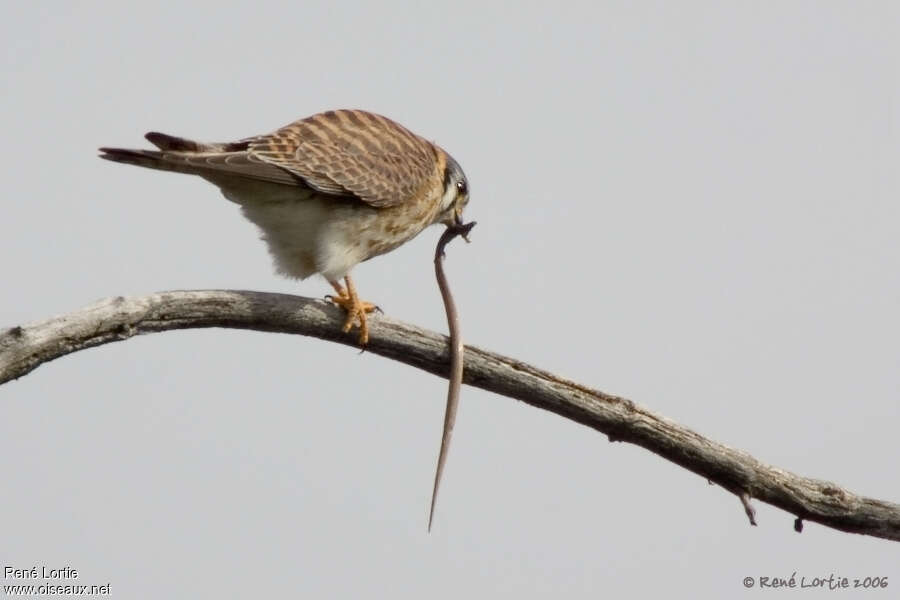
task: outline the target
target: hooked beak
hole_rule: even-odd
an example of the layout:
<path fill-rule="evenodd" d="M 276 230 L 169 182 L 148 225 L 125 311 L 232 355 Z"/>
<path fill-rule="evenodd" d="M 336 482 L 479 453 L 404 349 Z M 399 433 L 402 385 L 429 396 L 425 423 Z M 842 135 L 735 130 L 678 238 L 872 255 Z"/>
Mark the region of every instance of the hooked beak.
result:
<path fill-rule="evenodd" d="M 462 210 L 459 208 L 455 208 L 454 211 L 454 224 L 458 226 L 464 225 L 463 224 L 462 214 Z"/>

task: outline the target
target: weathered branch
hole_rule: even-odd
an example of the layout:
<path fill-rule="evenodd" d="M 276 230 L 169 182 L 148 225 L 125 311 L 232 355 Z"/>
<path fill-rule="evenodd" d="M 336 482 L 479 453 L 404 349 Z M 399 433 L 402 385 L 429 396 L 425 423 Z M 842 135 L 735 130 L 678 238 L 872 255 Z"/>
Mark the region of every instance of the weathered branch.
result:
<path fill-rule="evenodd" d="M 465 352 L 464 383 L 517 399 L 601 431 L 612 440 L 629 442 L 643 447 L 727 489 L 741 499 L 750 517 L 749 498 L 756 498 L 796 515 L 795 528 L 801 530 L 803 520 L 817 522 L 835 529 L 900 541 L 900 505 L 857 495 L 829 482 L 805 478 L 760 462 L 748 454 L 706 438 L 626 399 L 596 391 L 516 360 L 467 345 Z M 357 336 L 339 331 L 345 315 L 325 301 L 287 295 L 244 291 L 173 291 L 137 298 L 112 298 L 81 310 L 34 324 L 19 326 L 0 332 L 0 384 L 25 375 L 42 364 L 69 353 L 142 334 L 185 328 L 224 327 L 307 335 L 355 346 Z M 446 378 L 450 363 L 447 337 L 381 316 L 372 320 L 368 350 Z"/>

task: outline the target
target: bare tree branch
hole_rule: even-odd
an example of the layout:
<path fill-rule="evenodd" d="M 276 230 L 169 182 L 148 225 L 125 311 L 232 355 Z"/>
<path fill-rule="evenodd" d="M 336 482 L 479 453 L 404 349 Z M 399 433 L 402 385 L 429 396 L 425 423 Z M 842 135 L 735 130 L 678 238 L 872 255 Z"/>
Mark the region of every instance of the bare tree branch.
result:
<path fill-rule="evenodd" d="M 817 522 L 835 529 L 900 541 L 900 505 L 857 495 L 829 482 L 806 478 L 759 462 L 748 454 L 706 438 L 627 399 L 596 391 L 516 360 L 467 345 L 465 352 L 464 383 L 520 400 L 606 433 L 610 440 L 629 442 L 643 447 L 719 485 L 737 496 L 751 516 L 750 498 L 761 500 L 795 515 L 794 528 L 800 532 L 803 520 Z M 324 301 L 279 294 L 242 291 L 172 291 L 139 298 L 112 298 L 75 312 L 38 323 L 13 327 L 0 333 L 0 384 L 22 376 L 48 361 L 79 350 L 148 333 L 184 328 L 223 327 L 307 335 L 355 346 L 356 336 L 339 331 L 344 318 L 343 312 Z M 383 316 L 372 320 L 368 350 L 446 378 L 449 372 L 450 356 L 446 337 Z"/>

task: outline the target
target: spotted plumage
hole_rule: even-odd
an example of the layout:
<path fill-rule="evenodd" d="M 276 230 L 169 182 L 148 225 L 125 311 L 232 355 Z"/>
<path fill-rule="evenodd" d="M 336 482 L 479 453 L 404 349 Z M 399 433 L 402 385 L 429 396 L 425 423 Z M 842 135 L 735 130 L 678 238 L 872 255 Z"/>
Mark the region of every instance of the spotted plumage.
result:
<path fill-rule="evenodd" d="M 322 274 L 339 294 L 333 300 L 348 311 L 345 332 L 358 320 L 362 345 L 368 341 L 366 313 L 373 305 L 360 301 L 348 274 L 356 264 L 396 248 L 433 223 L 458 223 L 468 199 L 467 181 L 461 167 L 445 151 L 388 118 L 361 110 L 333 110 L 313 115 L 270 133 L 228 143 L 203 143 L 151 131 L 145 136 L 158 150 L 100 148 L 104 159 L 157 169 L 198 175 L 218 186 L 225 197 L 239 205 L 246 217 L 260 228 L 279 274 L 301 279 L 316 273 Z"/>

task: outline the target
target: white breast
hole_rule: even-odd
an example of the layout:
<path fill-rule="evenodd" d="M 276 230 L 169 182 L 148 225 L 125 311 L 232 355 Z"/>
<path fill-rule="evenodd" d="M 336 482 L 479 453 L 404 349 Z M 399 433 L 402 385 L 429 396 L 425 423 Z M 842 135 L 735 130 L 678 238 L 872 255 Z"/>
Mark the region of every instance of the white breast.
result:
<path fill-rule="evenodd" d="M 375 218 L 375 210 L 360 203 L 325 200 L 304 188 L 272 184 L 248 180 L 212 181 L 219 186 L 225 197 L 241 206 L 244 216 L 258 226 L 272 256 L 277 272 L 287 277 L 303 279 L 319 272 L 332 282 L 339 280 L 366 257 L 356 238 L 359 229 Z"/>
<path fill-rule="evenodd" d="M 425 202 L 411 206 L 376 209 L 360 201 L 323 198 L 308 189 L 243 179 L 236 179 L 211 181 L 219 186 L 226 198 L 240 205 L 244 216 L 259 227 L 279 273 L 288 277 L 303 279 L 318 272 L 330 281 L 339 281 L 357 264 L 375 255 L 390 251 L 416 235 L 433 220 L 437 205 Z"/>

